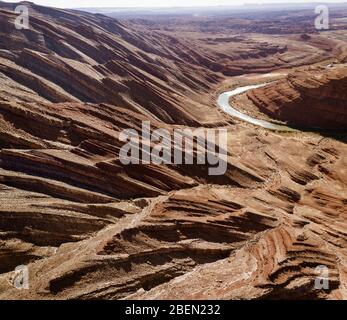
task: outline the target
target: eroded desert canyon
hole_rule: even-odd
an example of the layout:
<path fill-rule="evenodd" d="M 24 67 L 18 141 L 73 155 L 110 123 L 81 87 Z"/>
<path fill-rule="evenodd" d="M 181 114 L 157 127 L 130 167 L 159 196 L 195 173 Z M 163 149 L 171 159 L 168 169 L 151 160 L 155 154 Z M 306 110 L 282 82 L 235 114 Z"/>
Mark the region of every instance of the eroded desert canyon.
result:
<path fill-rule="evenodd" d="M 266 13 L 238 13 L 217 17 L 171 17 L 160 19 L 122 19 L 79 11 L 48 8 L 28 3 L 30 14 L 30 29 L 14 29 L 15 4 L 0 2 L 0 299 L 347 299 L 347 19 L 347 6 L 330 11 L 330 29 L 321 33 L 314 28 L 314 11 L 306 10 Z M 205 165 L 124 165 L 119 161 L 120 131 L 128 128 L 140 130 L 142 121 L 150 121 L 153 128 L 165 128 L 171 132 L 176 128 L 224 128 L 228 130 L 228 169 L 223 176 L 209 176 Z M 297 128 L 294 132 L 276 132 L 250 124 L 224 113 L 215 102 L 219 94 L 232 88 L 259 83 L 269 83 L 232 98 L 232 103 L 242 111 L 255 117 Z M 27 291 L 14 288 L 11 280 L 17 265 L 27 265 L 30 275 L 30 287 Z M 329 269 L 329 290 L 315 288 L 316 268 L 323 265 Z"/>

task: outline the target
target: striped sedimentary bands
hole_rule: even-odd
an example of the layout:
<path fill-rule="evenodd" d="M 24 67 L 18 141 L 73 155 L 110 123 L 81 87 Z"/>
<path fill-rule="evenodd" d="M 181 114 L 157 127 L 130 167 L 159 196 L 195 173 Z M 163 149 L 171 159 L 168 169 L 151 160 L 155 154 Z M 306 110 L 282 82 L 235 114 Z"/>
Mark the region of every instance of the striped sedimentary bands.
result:
<path fill-rule="evenodd" d="M 345 130 L 347 126 L 347 114 L 346 110 L 347 90 L 347 68 L 345 63 L 322 67 L 312 68 L 306 71 L 295 72 L 287 76 L 286 79 L 256 90 L 252 90 L 248 95 L 257 107 L 263 112 L 273 118 L 287 122 L 291 125 L 306 128 L 318 128 L 332 130 Z"/>
<path fill-rule="evenodd" d="M 47 299 L 214 298 L 219 299 L 346 298 L 346 213 L 347 150 L 343 141 L 302 133 L 282 135 L 238 124 L 218 111 L 211 103 L 211 94 L 226 76 L 257 71 L 270 71 L 280 66 L 294 66 L 300 62 L 283 62 L 302 53 L 305 63 L 317 62 L 317 50 L 307 44 L 303 53 L 294 46 L 287 47 L 245 35 L 237 41 L 225 41 L 239 48 L 230 56 L 213 45 L 207 46 L 205 41 L 148 29 L 140 31 L 138 23 L 122 23 L 106 16 L 47 8 L 31 5 L 31 30 L 20 31 L 13 28 L 13 4 L 1 3 L 0 9 L 0 299 Z M 174 129 L 228 128 L 227 171 L 222 176 L 209 176 L 208 165 L 151 164 L 123 165 L 119 158 L 119 150 L 124 145 L 119 136 L 124 128 L 141 132 L 143 121 L 150 121 L 152 130 L 165 129 L 173 136 Z M 30 274 L 30 290 L 16 290 L 11 283 L 16 266 L 26 264 Z M 323 265 L 329 269 L 330 285 L 328 290 L 315 290 L 316 267 Z"/>
<path fill-rule="evenodd" d="M 129 298 L 136 299 L 179 299 L 182 294 L 188 299 L 304 299 L 327 298 L 327 292 L 315 289 L 316 280 L 321 275 L 322 265 L 329 270 L 329 292 L 334 292 L 340 286 L 339 272 L 337 258 L 334 251 L 325 246 L 321 240 L 311 233 L 306 232 L 302 233 L 288 226 L 281 226 L 265 232 L 258 238 L 232 253 L 229 257 L 196 269 L 192 272 L 147 292 L 139 292 Z M 336 299 L 339 295 L 330 294 Z"/>
<path fill-rule="evenodd" d="M 261 185 L 246 188 L 219 185 L 198 185 L 182 190 L 168 192 L 156 197 L 139 198 L 131 201 L 117 201 L 98 204 L 88 204 L 53 198 L 36 194 L 35 198 L 26 191 L 21 191 L 21 198 L 28 197 L 8 218 L 21 220 L 26 213 L 26 225 L 20 230 L 10 230 L 3 256 L 6 261 L 12 261 L 12 268 L 18 261 L 18 256 L 27 257 L 28 261 L 38 260 L 30 264 L 30 273 L 34 280 L 30 293 L 16 290 L 1 282 L 7 289 L 2 296 L 20 298 L 137 299 L 201 299 L 205 298 L 228 299 L 263 299 L 344 298 L 345 261 L 345 234 L 346 196 L 344 184 L 344 157 L 336 152 L 342 143 L 317 140 L 314 148 L 310 149 L 312 142 L 304 143 L 292 138 L 287 138 L 286 147 L 302 145 L 301 154 L 283 155 L 280 144 L 284 147 L 283 139 L 268 133 L 262 136 L 263 160 L 269 171 Z M 321 266 L 327 267 L 329 274 L 329 290 L 314 289 Z M 317 178 L 298 182 L 296 176 L 303 171 L 309 171 Z M 299 156 L 307 159 L 294 175 L 291 161 L 298 161 Z M 34 221 L 38 214 L 48 222 L 43 224 L 48 229 L 49 235 Z M 6 192 L 19 202 L 19 196 L 8 187 Z M 243 162 L 247 168 L 247 150 L 244 150 Z M 11 273 L 2 276 L 4 281 Z M 336 190 L 332 195 L 331 188 Z"/>

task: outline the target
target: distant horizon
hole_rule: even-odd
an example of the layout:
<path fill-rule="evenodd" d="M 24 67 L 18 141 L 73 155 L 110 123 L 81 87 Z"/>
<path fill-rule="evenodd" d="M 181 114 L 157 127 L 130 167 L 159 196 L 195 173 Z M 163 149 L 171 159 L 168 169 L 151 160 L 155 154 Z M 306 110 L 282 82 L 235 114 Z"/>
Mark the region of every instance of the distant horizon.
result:
<path fill-rule="evenodd" d="M 77 9 L 81 8 L 112 9 L 151 9 L 190 8 L 226 7 L 255 6 L 279 5 L 316 4 L 347 4 L 346 0 L 307 1 L 301 0 L 237 0 L 230 4 L 230 0 L 190 0 L 188 4 L 186 0 L 171 0 L 169 5 L 163 5 L 162 0 L 119 0 L 115 1 L 109 0 L 101 0 L 97 1 L 93 0 L 75 0 L 71 5 L 71 1 L 63 0 L 39 0 L 35 1 L 27 1 L 39 5 L 61 8 Z M 15 3 L 24 2 L 21 0 L 7 0 L 0 2 L 11 3 Z"/>

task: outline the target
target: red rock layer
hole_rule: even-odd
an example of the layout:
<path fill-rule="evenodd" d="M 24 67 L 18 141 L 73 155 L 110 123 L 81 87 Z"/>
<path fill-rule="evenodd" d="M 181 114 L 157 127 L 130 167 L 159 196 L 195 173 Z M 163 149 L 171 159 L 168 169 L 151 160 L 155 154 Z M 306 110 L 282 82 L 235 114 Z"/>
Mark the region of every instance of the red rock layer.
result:
<path fill-rule="evenodd" d="M 307 128 L 318 128 L 334 130 L 345 130 L 347 127 L 347 69 L 346 65 L 337 65 L 324 69 L 320 68 L 315 70 L 296 72 L 289 75 L 286 79 L 249 92 L 248 96 L 261 111 L 274 118 L 280 120 L 285 121 L 292 125 Z"/>
<path fill-rule="evenodd" d="M 311 49 L 302 53 L 293 47 L 288 48 L 244 35 L 231 56 L 230 46 L 216 48 L 204 40 L 142 29 L 102 16 L 30 5 L 32 29 L 20 32 L 13 28 L 13 4 L 0 3 L 0 299 L 29 299 L 214 298 L 218 299 L 323 298 L 346 298 L 346 241 L 346 166 L 347 152 L 345 143 L 306 134 L 279 135 L 237 125 L 209 105 L 213 90 L 226 74 L 267 70 L 299 63 L 295 57 L 302 57 L 301 64 L 329 57 Z M 143 120 L 151 121 L 152 129 L 165 128 L 172 134 L 174 128 L 219 127 L 228 124 L 229 143 L 227 150 L 230 156 L 226 173 L 217 177 L 207 175 L 207 166 L 145 164 L 126 166 L 119 161 L 120 133 L 124 128 L 140 131 Z M 14 268 L 23 264 L 29 266 L 30 290 L 18 290 L 13 287 Z M 315 267 L 325 264 L 331 274 L 329 290 L 314 289 Z"/>

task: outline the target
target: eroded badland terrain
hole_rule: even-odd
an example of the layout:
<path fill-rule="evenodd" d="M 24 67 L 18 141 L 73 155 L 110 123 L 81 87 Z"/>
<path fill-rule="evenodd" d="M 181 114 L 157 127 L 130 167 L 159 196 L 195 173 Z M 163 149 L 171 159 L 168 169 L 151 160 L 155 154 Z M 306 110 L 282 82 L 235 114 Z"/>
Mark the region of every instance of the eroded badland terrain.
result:
<path fill-rule="evenodd" d="M 0 299 L 249 299 L 347 299 L 347 149 L 346 145 L 347 111 L 347 6 L 330 11 L 330 30 L 319 32 L 314 27 L 315 12 L 308 10 L 242 12 L 217 16 L 181 16 L 117 19 L 99 14 L 49 8 L 29 4 L 30 29 L 17 30 L 14 26 L 16 4 L 0 3 Z M 142 121 L 150 121 L 153 128 L 224 128 L 228 130 L 228 169 L 223 176 L 209 176 L 204 165 L 123 165 L 117 157 L 122 144 L 118 136 L 123 129 L 141 130 Z M 219 93 L 239 86 L 265 82 L 270 84 L 233 98 L 243 111 L 259 118 L 282 122 L 300 130 L 296 132 L 274 132 L 243 122 L 221 111 L 215 101 Z M 13 285 L 14 269 L 19 265 L 27 265 L 30 277 L 30 289 L 18 290 Z M 317 277 L 316 267 L 324 265 L 329 269 L 329 290 L 318 290 L 313 286 Z"/>

